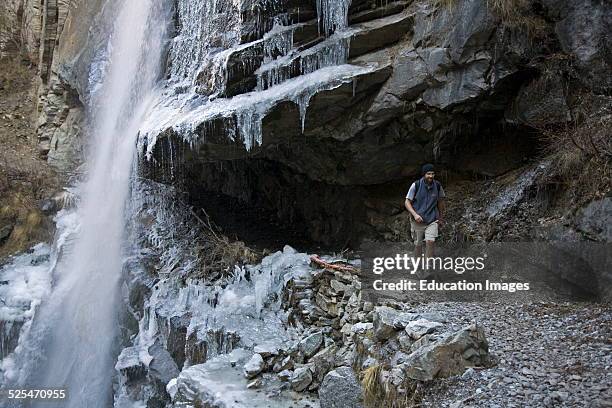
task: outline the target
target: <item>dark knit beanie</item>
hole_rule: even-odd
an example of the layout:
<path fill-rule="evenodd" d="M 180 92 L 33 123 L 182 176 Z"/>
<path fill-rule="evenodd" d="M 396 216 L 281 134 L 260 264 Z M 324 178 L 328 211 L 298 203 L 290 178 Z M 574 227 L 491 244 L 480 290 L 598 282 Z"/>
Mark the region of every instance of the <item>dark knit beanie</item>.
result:
<path fill-rule="evenodd" d="M 423 165 L 421 171 L 422 169 L 422 175 L 425 175 L 427 172 L 434 171 L 434 167 L 433 164 L 428 164 L 430 163 Z"/>

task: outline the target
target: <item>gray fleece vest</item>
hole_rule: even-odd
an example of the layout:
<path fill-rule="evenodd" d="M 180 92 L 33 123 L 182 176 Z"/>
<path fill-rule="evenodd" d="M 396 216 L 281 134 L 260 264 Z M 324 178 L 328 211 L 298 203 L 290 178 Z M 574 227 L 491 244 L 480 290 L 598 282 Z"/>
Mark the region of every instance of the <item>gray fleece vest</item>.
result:
<path fill-rule="evenodd" d="M 439 192 L 440 190 L 438 182 L 436 180 L 430 185 L 422 178 L 416 182 L 420 183 L 414 199 L 412 203 L 414 209 L 423 219 L 424 223 L 428 224 L 438 219 L 439 217 L 439 213 L 437 207 L 439 196 Z"/>

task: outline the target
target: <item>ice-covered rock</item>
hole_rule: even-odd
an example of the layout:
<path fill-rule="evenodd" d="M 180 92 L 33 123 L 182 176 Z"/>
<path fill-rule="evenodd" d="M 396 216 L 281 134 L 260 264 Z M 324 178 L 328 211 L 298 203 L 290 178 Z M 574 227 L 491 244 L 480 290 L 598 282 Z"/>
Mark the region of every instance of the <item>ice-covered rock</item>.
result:
<path fill-rule="evenodd" d="M 168 351 L 157 341 L 153 346 L 149 348 L 149 353 L 153 358 L 149 366 L 149 372 L 152 377 L 157 379 L 166 385 L 171 379 L 178 377 L 179 371 L 177 365 Z"/>
<path fill-rule="evenodd" d="M 246 377 L 250 379 L 256 376 L 264 370 L 265 364 L 264 360 L 261 355 L 256 353 L 251 358 L 244 366 L 244 372 Z"/>
<path fill-rule="evenodd" d="M 260 355 L 264 358 L 266 358 L 270 356 L 278 355 L 279 351 L 279 349 L 277 345 L 269 343 L 264 343 L 256 346 L 253 350 L 256 353 Z"/>
<path fill-rule="evenodd" d="M 0 360 L 10 356 L 19 344 L 19 337 L 22 332 L 27 332 L 37 307 L 49 293 L 51 289 L 51 247 L 45 244 L 37 244 L 27 253 L 11 258 L 0 267 L 0 341 L 2 346 L 0 350 Z M 4 375 L 9 377 L 14 374 L 7 363 L 7 369 Z"/>
<path fill-rule="evenodd" d="M 204 363 L 189 367 L 182 371 L 176 380 L 177 390 L 172 400 L 178 407 L 187 405 L 196 406 L 232 408 L 285 408 L 290 405 L 299 408 L 316 405 L 308 400 L 296 400 L 292 398 L 285 392 L 281 391 L 272 397 L 258 389 L 248 389 L 243 374 L 240 364 L 233 366 L 229 360 L 237 361 L 244 364 L 249 358 L 250 352 L 243 349 L 236 349 L 229 354 L 218 356 Z"/>

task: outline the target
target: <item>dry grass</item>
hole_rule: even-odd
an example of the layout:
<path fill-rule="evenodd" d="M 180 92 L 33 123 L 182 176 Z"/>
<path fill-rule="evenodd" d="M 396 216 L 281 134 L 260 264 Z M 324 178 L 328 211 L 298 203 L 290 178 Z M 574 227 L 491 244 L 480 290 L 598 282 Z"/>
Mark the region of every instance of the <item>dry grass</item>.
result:
<path fill-rule="evenodd" d="M 453 7 L 455 4 L 457 0 L 433 0 L 433 3 L 436 8 L 441 8 L 441 7 L 449 9 Z"/>
<path fill-rule="evenodd" d="M 502 23 L 503 27 L 526 32 L 531 37 L 537 37 L 545 31 L 548 25 L 544 19 L 533 12 L 532 7 L 533 0 L 487 0 L 487 5 L 495 15 L 499 17 Z"/>
<path fill-rule="evenodd" d="M 40 200 L 50 196 L 57 189 L 57 181 L 54 171 L 39 157 L 33 121 L 35 107 L 32 94 L 32 80 L 35 74 L 22 59 L 18 53 L 0 59 L 0 144 L 2 148 L 0 152 L 0 228 L 11 228 L 10 236 L 0 243 L 0 258 L 6 255 L 24 250 L 33 244 L 50 238 L 53 228 L 49 219 L 39 211 Z"/>
<path fill-rule="evenodd" d="M 367 368 L 361 372 L 361 381 L 365 406 L 371 408 L 414 408 L 419 406 L 422 398 L 421 384 L 415 381 L 408 379 L 403 383 L 397 387 L 387 381 L 386 383 L 383 377 L 384 368 L 381 364 Z"/>
<path fill-rule="evenodd" d="M 0 71 L 0 83 L 3 87 L 18 88 L 29 86 L 31 83 L 32 74 L 30 64 L 25 62 L 19 55 L 12 55 L 2 58 L 0 64 L 2 68 Z"/>
<path fill-rule="evenodd" d="M 49 224 L 49 220 L 45 217 L 37 207 L 36 202 L 32 200 L 30 196 L 17 192 L 8 192 L 0 201 L 3 205 L 0 209 L 0 227 L 11 225 L 12 229 L 10 235 L 5 242 L 0 245 L 0 258 L 12 253 L 18 252 L 23 250 L 35 243 L 49 239 L 52 228 Z"/>
<path fill-rule="evenodd" d="M 544 153 L 550 156 L 555 164 L 555 175 L 558 180 L 565 185 L 571 196 L 573 207 L 577 207 L 595 199 L 599 199 L 610 194 L 612 185 L 612 107 L 608 104 L 606 99 L 592 94 L 585 94 L 577 97 L 573 102 L 572 121 L 566 125 L 539 129 L 545 149 Z"/>
<path fill-rule="evenodd" d="M 377 365 L 368 368 L 361 372 L 364 397 L 364 403 L 369 407 L 375 407 L 385 400 L 386 394 L 385 390 L 382 384 L 380 376 L 382 372 L 382 365 Z"/>
<path fill-rule="evenodd" d="M 246 246 L 245 242 L 232 240 L 225 235 L 221 234 L 219 229 L 212 221 L 204 209 L 201 209 L 202 216 L 198 215 L 195 211 L 191 210 L 193 217 L 197 220 L 205 235 L 200 253 L 200 258 L 203 262 L 198 275 L 193 277 L 197 278 L 216 279 L 232 271 L 235 265 L 254 264 L 260 261 L 262 256 Z"/>

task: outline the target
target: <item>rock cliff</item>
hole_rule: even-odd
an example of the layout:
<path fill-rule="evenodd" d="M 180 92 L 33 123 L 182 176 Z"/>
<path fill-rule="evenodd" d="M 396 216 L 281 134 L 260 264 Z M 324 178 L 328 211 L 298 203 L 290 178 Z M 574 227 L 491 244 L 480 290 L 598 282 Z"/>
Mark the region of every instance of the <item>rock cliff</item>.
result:
<path fill-rule="evenodd" d="M 400 198 L 423 162 L 434 161 L 444 170 L 443 180 L 494 178 L 525 166 L 540 157 L 547 130 L 579 125 L 588 116 L 610 105 L 610 50 L 606 42 L 612 13 L 603 1 L 560 2 L 516 0 L 511 2 L 455 1 L 379 1 L 325 2 L 285 0 L 281 1 L 243 1 L 231 6 L 215 2 L 176 2 L 176 40 L 168 53 L 168 89 L 174 89 L 156 113 L 161 119 L 144 129 L 142 148 L 159 163 L 169 148 L 182 155 L 182 180 L 195 205 L 206 205 L 206 197 L 215 194 L 273 213 L 283 225 L 303 225 L 304 236 L 323 244 L 357 242 L 364 236 L 405 240 L 407 220 Z M 41 152 L 59 169 L 68 174 L 79 164 L 86 101 L 104 67 L 99 64 L 104 53 L 104 13 L 110 13 L 105 1 L 75 2 L 48 0 L 41 5 L 26 1 L 11 1 L 33 59 L 39 60 L 40 88 L 38 130 Z M 210 26 L 190 23 L 198 11 L 213 19 L 222 16 L 231 36 L 215 37 Z M 179 81 L 202 99 L 190 102 L 190 109 L 172 95 Z M 217 106 L 198 109 L 215 99 Z"/>
<path fill-rule="evenodd" d="M 160 95 L 149 121 L 143 126 L 139 143 L 148 177 L 177 184 L 189 194 L 190 204 L 223 215 L 247 211 L 253 218 L 262 213 L 303 239 L 332 246 L 356 245 L 362 238 L 408 240 L 408 215 L 403 209 L 403 195 L 423 162 L 435 162 L 451 198 L 451 226 L 442 232 L 450 240 L 543 238 L 609 240 L 609 234 L 596 218 L 609 212 L 610 177 L 608 169 L 610 154 L 610 51 L 607 40 L 612 12 L 604 1 L 559 2 L 522 0 L 487 2 L 478 0 L 428 1 L 386 1 L 372 0 L 325 2 L 300 0 L 223 2 L 178 0 L 175 5 L 174 39 L 169 47 L 166 77 L 160 81 Z M 22 36 L 30 59 L 38 61 L 39 80 L 37 132 L 41 154 L 66 177 L 74 174 L 80 162 L 89 96 L 102 76 L 112 5 L 108 1 L 72 2 L 49 0 L 40 4 L 15 0 L 3 6 L 13 11 L 15 32 Z M 543 172 L 532 170 L 551 161 L 562 163 Z M 227 35 L 219 36 L 218 26 L 226 27 Z"/>
<path fill-rule="evenodd" d="M 610 9 L 602 2 L 564 3 L 516 1 L 511 4 L 459 0 L 448 2 L 418 1 L 353 1 L 348 8 L 347 26 L 327 36 L 312 2 L 257 2 L 259 20 L 268 22 L 256 25 L 251 14 L 243 12 L 242 30 L 236 43 L 222 45 L 225 62 L 221 85 L 203 84 L 203 78 L 214 78 L 219 65 L 201 66 L 195 80 L 198 94 L 217 97 L 214 109 L 165 107 L 155 113 L 163 118 L 145 130 L 144 149 L 160 163 L 169 150 L 179 152 L 185 186 L 196 204 L 206 206 L 206 196 L 216 192 L 254 207 L 269 209 L 286 225 L 302 225 L 308 237 L 323 244 L 354 242 L 364 236 L 398 239 L 406 238 L 407 215 L 402 212 L 402 195 L 423 162 L 434 161 L 443 169 L 446 180 L 494 178 L 534 162 L 541 156 L 545 131 L 580 124 L 580 112 L 588 116 L 609 104 L 610 53 L 605 40 L 610 24 Z M 273 24 L 283 17 L 282 29 Z M 593 102 L 585 113 L 585 101 Z M 245 120 L 245 108 L 252 111 Z"/>

